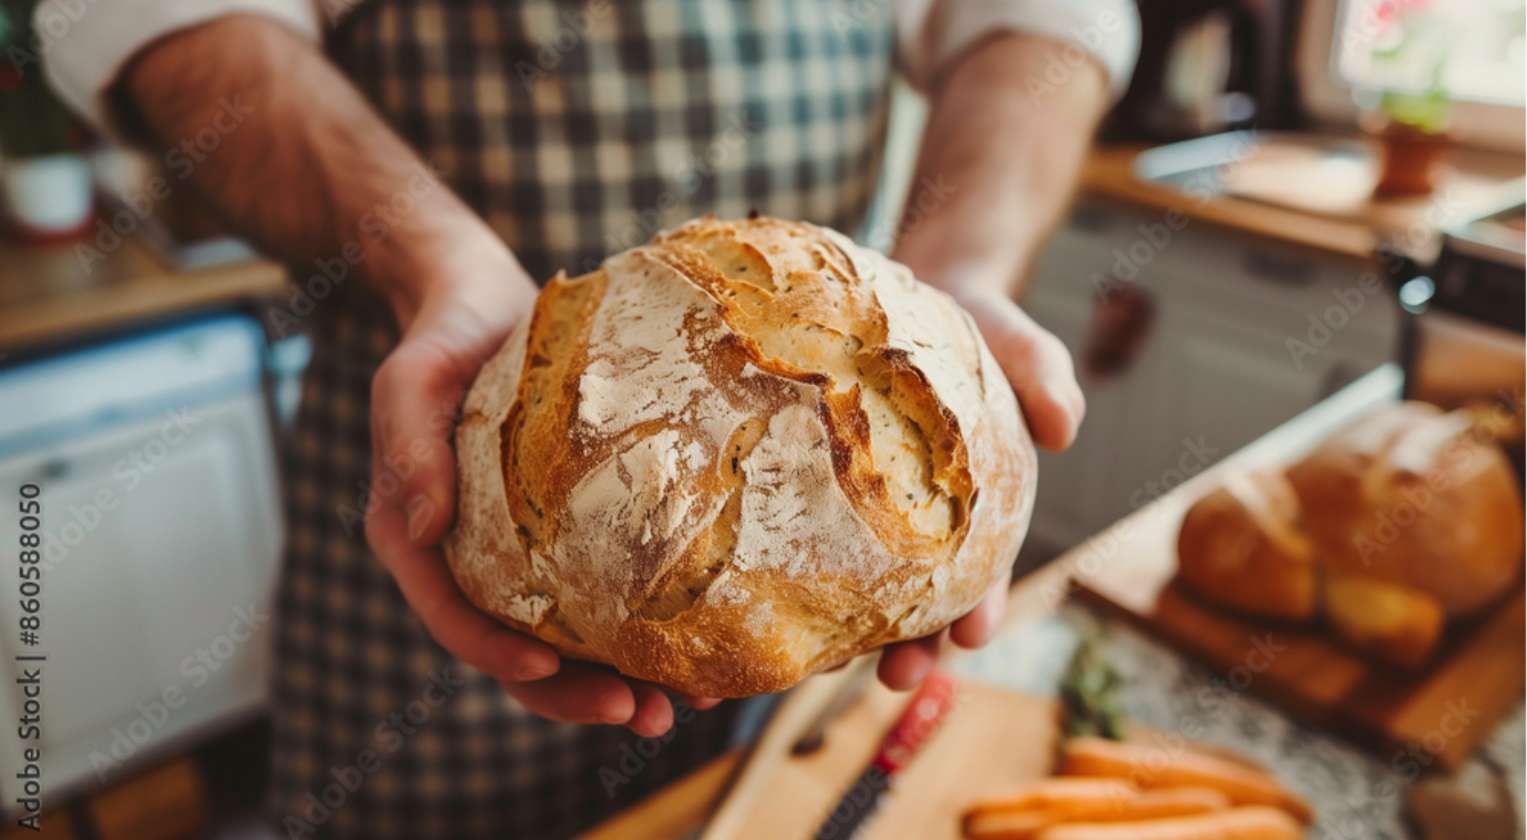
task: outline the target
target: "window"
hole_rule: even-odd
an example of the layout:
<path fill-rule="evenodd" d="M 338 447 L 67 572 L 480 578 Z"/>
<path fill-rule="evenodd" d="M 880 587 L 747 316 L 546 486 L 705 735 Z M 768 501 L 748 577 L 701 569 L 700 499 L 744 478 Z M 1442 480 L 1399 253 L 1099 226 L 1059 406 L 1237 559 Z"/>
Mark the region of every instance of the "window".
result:
<path fill-rule="evenodd" d="M 1333 59 L 1341 79 L 1355 89 L 1424 91 L 1435 85 L 1456 101 L 1470 101 L 1521 106 L 1524 96 L 1524 4 L 1519 0 L 1347 0 L 1342 5 Z"/>
<path fill-rule="evenodd" d="M 1523 149 L 1524 66 L 1527 62 L 1527 17 L 1523 0 L 1305 0 L 1297 60 L 1301 96 L 1309 112 L 1320 121 L 1350 127 L 1386 93 L 1441 93 L 1454 102 L 1447 128 L 1449 135 L 1461 143 L 1515 151 Z"/>

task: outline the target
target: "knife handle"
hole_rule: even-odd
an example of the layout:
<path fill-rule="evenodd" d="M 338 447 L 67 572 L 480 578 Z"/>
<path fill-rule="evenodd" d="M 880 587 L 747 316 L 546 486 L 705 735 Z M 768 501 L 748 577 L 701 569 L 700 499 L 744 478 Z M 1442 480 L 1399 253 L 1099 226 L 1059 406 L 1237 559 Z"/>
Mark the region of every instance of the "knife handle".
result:
<path fill-rule="evenodd" d="M 882 743 L 872 764 L 888 775 L 893 775 L 905 766 L 917 753 L 927 739 L 947 715 L 955 700 L 957 683 L 954 677 L 944 671 L 936 669 L 928 674 Z"/>

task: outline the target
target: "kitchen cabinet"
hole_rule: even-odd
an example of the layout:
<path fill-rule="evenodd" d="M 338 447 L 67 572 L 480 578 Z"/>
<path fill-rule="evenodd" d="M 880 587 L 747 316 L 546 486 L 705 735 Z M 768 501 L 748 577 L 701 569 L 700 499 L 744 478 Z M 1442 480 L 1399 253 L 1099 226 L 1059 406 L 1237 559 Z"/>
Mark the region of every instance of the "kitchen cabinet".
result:
<path fill-rule="evenodd" d="M 266 697 L 271 601 L 282 531 L 270 409 L 262 386 L 266 338 L 252 316 L 226 313 L 110 338 L 64 353 L 16 363 L 0 371 L 0 499 L 10 513 L 0 518 L 0 545 L 22 545 L 17 507 L 24 486 L 40 487 L 42 551 L 41 638 L 36 648 L 21 648 L 11 631 L 0 636 L 0 713 L 14 721 L 25 700 L 16 684 L 17 654 L 42 654 L 42 742 L 44 773 L 50 796 L 121 780 L 129 770 L 198 735 L 259 711 Z M 0 766 L 20 766 L 19 741 L 0 738 Z M 18 592 L 15 557 L 0 568 L 0 590 Z M 0 602 L 0 626 L 18 627 L 17 601 Z M 17 794 L 11 779 L 0 779 L 7 802 Z"/>
<path fill-rule="evenodd" d="M 1029 552 L 1038 559 L 1071 547 L 1396 355 L 1400 312 L 1370 262 L 1234 231 L 1209 222 L 1113 199 L 1084 197 L 1037 260 L 1021 305 L 1067 344 L 1078 364 L 1089 411 L 1074 447 L 1062 454 L 1041 454 L 1039 490 Z M 1150 303 L 1145 336 L 1124 368 L 1106 377 L 1088 373 L 1086 360 L 1097 331 L 1099 290 L 1113 284 L 1128 284 Z"/>

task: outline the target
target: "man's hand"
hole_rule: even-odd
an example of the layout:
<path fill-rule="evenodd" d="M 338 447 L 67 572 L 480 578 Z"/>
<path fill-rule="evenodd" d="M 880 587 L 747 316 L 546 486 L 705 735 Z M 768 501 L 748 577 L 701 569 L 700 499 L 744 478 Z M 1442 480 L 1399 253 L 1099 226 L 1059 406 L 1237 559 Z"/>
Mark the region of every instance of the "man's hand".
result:
<path fill-rule="evenodd" d="M 1063 45 L 1034 36 L 1009 34 L 986 39 L 962 56 L 930 92 L 932 105 L 901 235 L 892 254 L 921 279 L 950 293 L 971 315 L 1014 390 L 1036 443 L 1054 451 L 1069 446 L 1086 411 L 1065 345 L 1031 319 L 1013 300 L 1027 264 L 1067 203 L 1094 127 L 1107 101 L 1103 68 L 1067 62 Z M 916 685 L 935 664 L 943 633 L 887 647 L 879 664 L 879 676 L 889 687 L 903 689 Z M 973 611 L 949 626 L 948 635 L 958 645 L 975 648 L 986 643 L 1001 624 L 1009 580 L 1006 576 Z M 1046 71 L 1068 67 L 1061 80 Z"/>
<path fill-rule="evenodd" d="M 367 539 L 433 637 L 461 660 L 497 678 L 510 694 L 534 712 L 552 719 L 584 723 L 624 724 L 643 736 L 657 736 L 670 727 L 674 713 L 669 699 L 656 687 L 619 677 L 607 669 L 561 660 L 554 649 L 539 640 L 511 630 L 475 609 L 461 594 L 439 550 L 455 509 L 456 465 L 450 441 L 455 413 L 482 364 L 497 350 L 519 319 L 526 316 L 536 290 L 506 251 L 502 258 L 440 279 L 425 291 L 417 315 L 404 325 L 403 338 L 378 371 L 373 381 L 371 415 L 373 481 L 366 522 Z"/>
<path fill-rule="evenodd" d="M 510 630 L 474 609 L 457 588 L 438 546 L 454 518 L 456 476 L 451 438 L 455 413 L 479 368 L 531 307 L 537 291 L 507 248 L 374 113 L 362 97 L 313 45 L 267 18 L 234 14 L 174 33 L 143 50 L 124 71 L 119 90 L 141 130 L 167 149 L 213 124 L 223 103 L 235 101 L 255 115 L 230 131 L 192 172 L 195 181 L 239 232 L 301 269 L 342 254 L 391 304 L 403 336 L 374 377 L 371 422 L 373 477 L 366 527 L 369 542 L 433 637 L 455 656 L 500 680 L 508 692 L 538 714 L 558 720 L 624 724 L 643 735 L 658 735 L 671 725 L 670 699 L 653 686 L 619 678 L 606 669 L 563 661 L 543 642 Z"/>
<path fill-rule="evenodd" d="M 1072 443 L 1085 412 L 1085 398 L 1076 382 L 1069 353 L 1060 340 L 1037 324 L 1005 294 L 986 284 L 974 284 L 969 288 L 955 288 L 947 290 L 972 316 L 1017 395 L 1030 430 L 1040 447 L 1060 451 Z M 900 691 L 917 685 L 936 663 L 943 633 L 886 647 L 877 670 L 883 683 Z M 996 632 L 1004 616 L 1011 572 L 990 589 L 978 607 L 949 626 L 948 635 L 955 644 L 968 649 L 984 646 Z"/>

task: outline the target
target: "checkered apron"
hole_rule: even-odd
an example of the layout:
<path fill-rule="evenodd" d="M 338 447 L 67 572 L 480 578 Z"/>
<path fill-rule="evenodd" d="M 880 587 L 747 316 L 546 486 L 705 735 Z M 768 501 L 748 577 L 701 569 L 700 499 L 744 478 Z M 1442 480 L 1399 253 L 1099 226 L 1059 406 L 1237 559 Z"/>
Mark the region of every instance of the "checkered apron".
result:
<path fill-rule="evenodd" d="M 369 0 L 350 13 L 330 36 L 328 50 L 386 118 L 508 242 L 533 277 L 592 268 L 602 257 L 700 213 L 737 217 L 752 211 L 817 221 L 854 233 L 864 220 L 885 131 L 893 59 L 892 10 L 888 0 L 593 0 L 584 4 L 554 0 Z M 371 378 L 398 335 L 383 305 L 364 289 L 346 288 L 313 315 L 315 350 L 287 460 L 290 539 L 278 601 L 271 810 L 281 835 L 381 838 L 560 837 L 585 828 L 716 754 L 725 744 L 737 704 L 702 713 L 684 711 L 671 737 L 642 740 L 620 728 L 555 724 L 530 715 L 488 678 L 456 662 L 432 641 L 365 544 L 361 520 L 368 475 L 368 395 Z"/>

